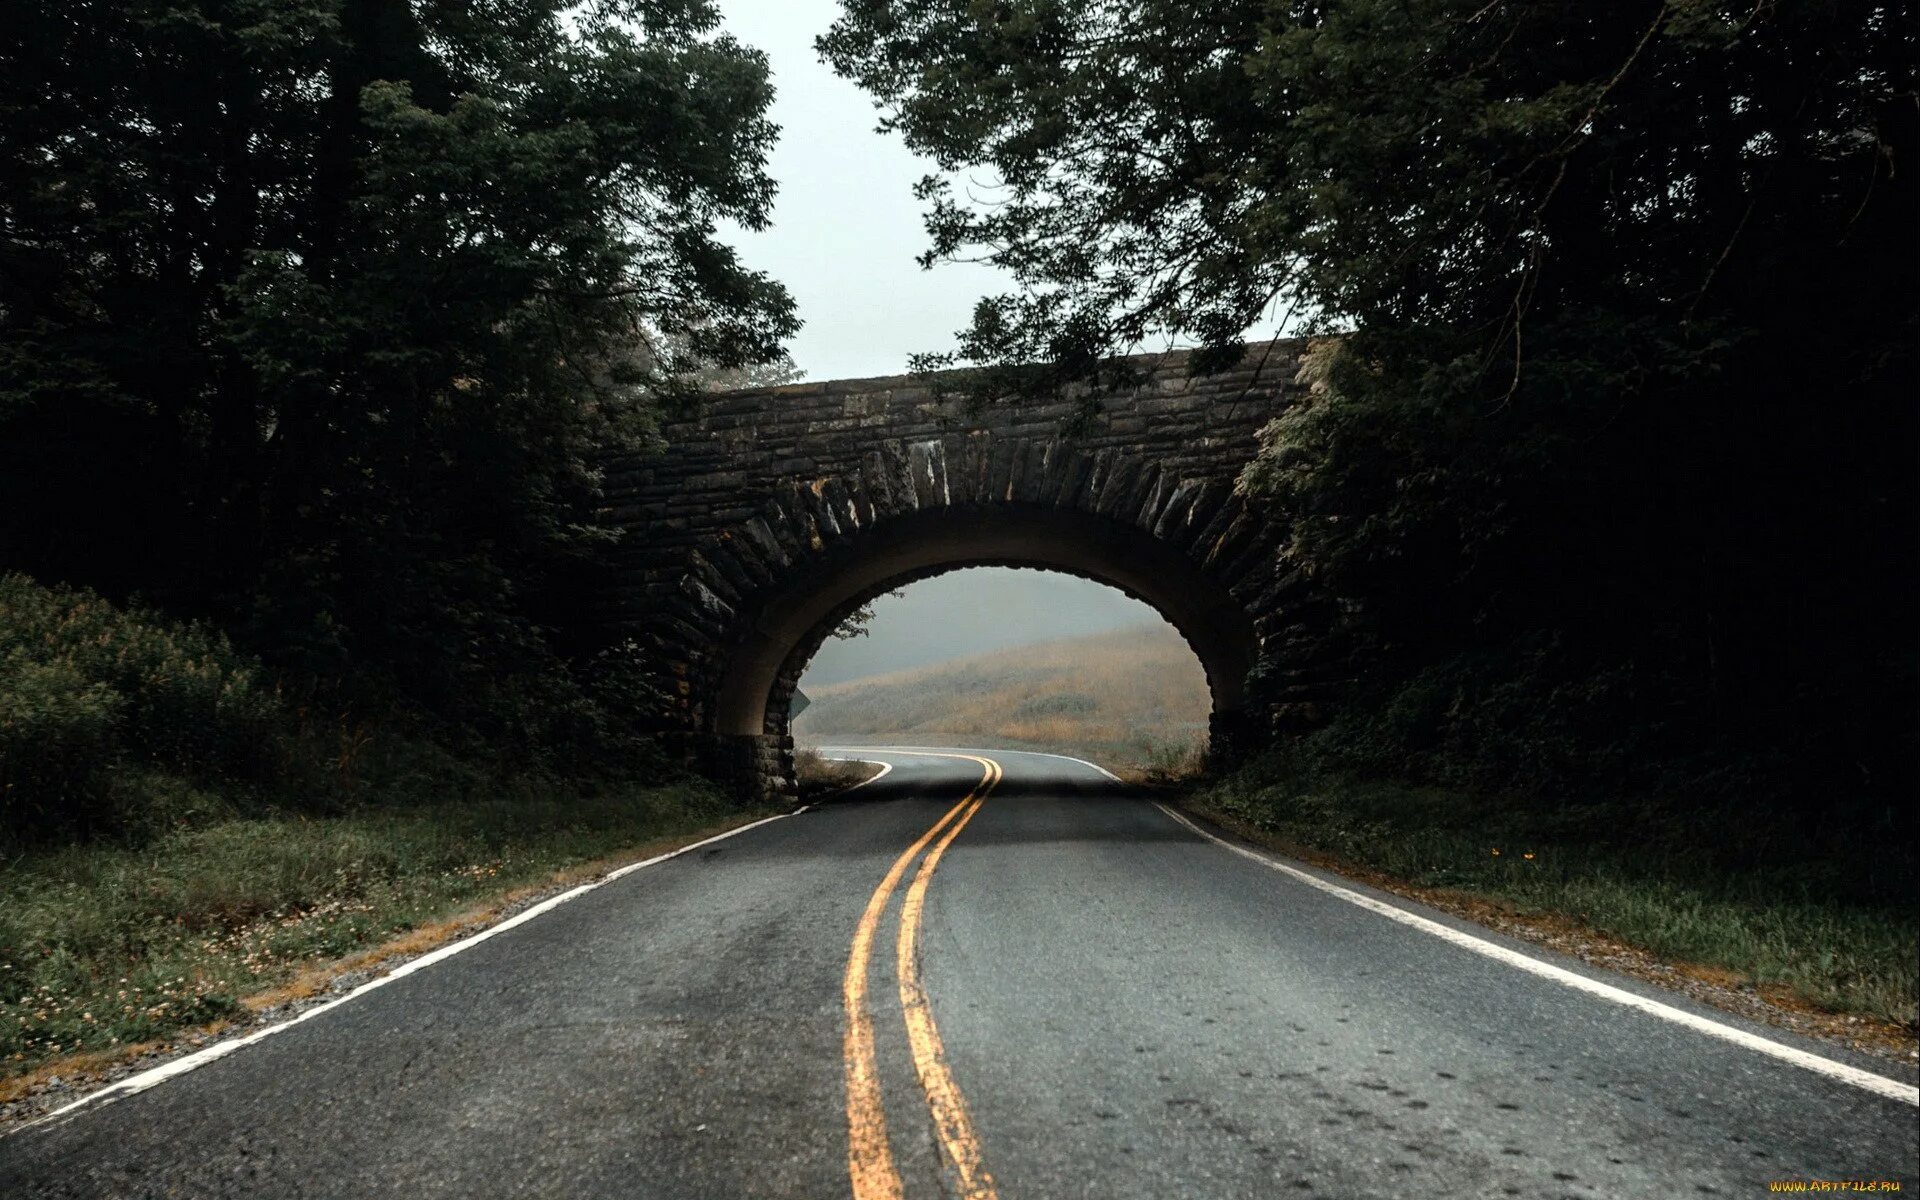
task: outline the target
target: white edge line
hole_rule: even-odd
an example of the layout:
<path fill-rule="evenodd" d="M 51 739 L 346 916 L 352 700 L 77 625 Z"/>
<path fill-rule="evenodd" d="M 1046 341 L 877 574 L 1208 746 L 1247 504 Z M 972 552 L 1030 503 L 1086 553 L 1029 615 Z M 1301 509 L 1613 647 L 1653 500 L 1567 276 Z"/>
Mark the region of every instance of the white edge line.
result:
<path fill-rule="evenodd" d="M 118 1081 L 30 1121 L 5 1136 L 10 1136 L 101 1102 L 134 1095 L 250 1046 L 404 977 L 457 954 L 629 874 L 806 810 L 807 805 L 789 812 L 776 814 L 687 845 L 616 869 L 599 878 L 546 899 L 498 923 L 408 961 L 334 999 L 315 1005 L 284 1021 L 229 1040 L 225 1040 Z"/>
<path fill-rule="evenodd" d="M 1920 1088 L 1827 1058 L 1677 1008 L 1532 957 L 1331 882 L 1216 836 L 1166 805 L 1155 801 L 1156 806 L 1185 827 L 1230 851 L 1360 907 L 1505 964 L 1583 992 L 1827 1076 L 1890 1099 L 1920 1107 Z"/>
<path fill-rule="evenodd" d="M 1117 775 L 1106 768 L 1090 761 L 1069 756 L 1044 752 L 1027 752 L 1043 754 L 1044 756 L 1058 758 L 1091 768 L 1113 782 L 1126 782 Z"/>
<path fill-rule="evenodd" d="M 1881 1096 L 1920 1107 L 1920 1086 L 1912 1085 L 1805 1051 L 1637 994 L 1535 958 L 1334 883 L 1218 837 L 1157 800 L 1155 806 L 1192 831 L 1241 856 L 1285 874 L 1329 894 L 1492 959 L 1586 993 L 1827 1076 Z M 1117 782 L 1123 782 L 1109 770 L 1081 758 L 1035 751 L 1021 751 L 1071 761 L 1093 769 Z"/>

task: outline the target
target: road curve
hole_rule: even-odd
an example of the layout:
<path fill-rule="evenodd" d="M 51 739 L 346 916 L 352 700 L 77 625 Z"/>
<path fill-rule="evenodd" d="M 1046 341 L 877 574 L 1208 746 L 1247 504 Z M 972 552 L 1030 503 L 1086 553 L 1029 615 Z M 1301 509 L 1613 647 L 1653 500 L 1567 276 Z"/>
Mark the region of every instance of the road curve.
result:
<path fill-rule="evenodd" d="M 1229 850 L 1083 763 L 1009 751 L 856 750 L 895 769 L 831 803 L 627 875 L 460 953 L 146 1092 L 83 1108 L 0 1140 L 0 1196 L 819 1197 L 1742 1196 L 1805 1180 L 1899 1181 L 1908 1195 L 1920 1184 L 1913 1104 L 1515 967 Z M 1738 1029 L 1739 1021 L 1388 897 L 1396 908 Z M 1751 1031 L 1830 1060 L 1836 1052 L 1771 1030 Z"/>

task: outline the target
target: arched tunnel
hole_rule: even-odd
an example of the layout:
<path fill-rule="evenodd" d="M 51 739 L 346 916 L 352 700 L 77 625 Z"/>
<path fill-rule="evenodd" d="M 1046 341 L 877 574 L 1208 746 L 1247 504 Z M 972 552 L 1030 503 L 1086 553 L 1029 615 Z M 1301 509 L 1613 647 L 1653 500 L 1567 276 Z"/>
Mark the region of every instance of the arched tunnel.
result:
<path fill-rule="evenodd" d="M 1184 637 L 1205 670 L 1217 725 L 1233 725 L 1242 719 L 1245 682 L 1258 649 L 1253 621 L 1232 596 L 1182 556 L 1137 529 L 1085 513 L 1018 506 L 981 506 L 917 512 L 859 537 L 846 539 L 814 560 L 786 586 L 768 597 L 766 606 L 734 650 L 720 676 L 714 718 L 717 734 L 785 736 L 791 693 L 810 659 L 846 616 L 879 595 L 924 578 L 971 566 L 1019 566 L 1065 572 L 1112 586 L 1154 608 Z"/>

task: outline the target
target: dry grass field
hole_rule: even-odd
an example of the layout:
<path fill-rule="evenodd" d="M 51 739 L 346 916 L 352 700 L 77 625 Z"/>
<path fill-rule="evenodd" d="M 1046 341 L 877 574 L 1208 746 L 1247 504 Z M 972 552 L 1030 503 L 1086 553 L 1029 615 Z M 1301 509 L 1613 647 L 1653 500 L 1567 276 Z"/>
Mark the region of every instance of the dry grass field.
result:
<path fill-rule="evenodd" d="M 1188 756 L 1204 742 L 1210 702 L 1201 666 L 1179 635 L 1165 625 L 1143 625 L 1101 634 L 1025 645 L 900 672 L 873 676 L 808 691 L 811 704 L 795 722 L 795 736 L 804 746 L 840 741 L 1024 746 L 1090 754 L 1110 764 L 1143 767 Z"/>

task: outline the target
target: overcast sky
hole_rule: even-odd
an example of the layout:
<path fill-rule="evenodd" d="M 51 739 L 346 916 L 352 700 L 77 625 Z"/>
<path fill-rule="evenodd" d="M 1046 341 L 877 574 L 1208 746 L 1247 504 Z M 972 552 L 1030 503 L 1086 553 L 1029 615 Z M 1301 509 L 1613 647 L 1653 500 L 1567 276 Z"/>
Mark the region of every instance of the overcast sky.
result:
<path fill-rule="evenodd" d="M 1001 273 L 981 265 L 953 263 L 922 272 L 914 259 L 928 244 L 912 185 L 932 168 L 906 150 L 898 137 L 875 132 L 878 116 L 868 95 L 821 63 L 811 44 L 840 11 L 836 0 L 722 0 L 726 25 L 740 40 L 769 54 L 777 96 L 770 116 L 782 130 L 769 167 L 779 186 L 772 227 L 762 232 L 729 231 L 747 263 L 780 279 L 794 294 L 804 326 L 788 346 L 796 363 L 814 380 L 903 373 L 911 353 L 952 348 L 955 332 L 968 324 L 973 303 L 983 294 L 1006 290 Z"/>

